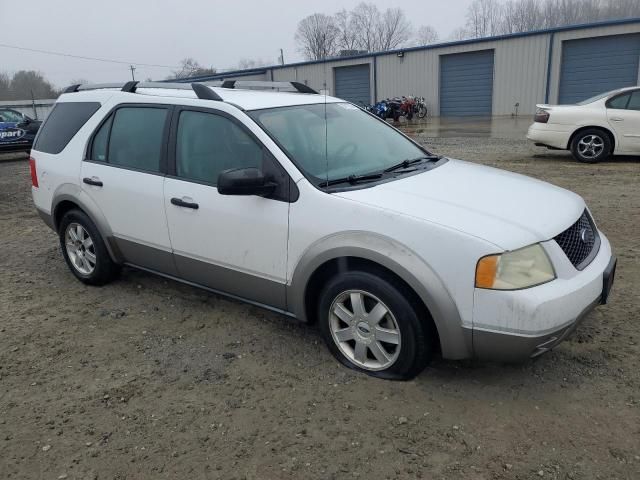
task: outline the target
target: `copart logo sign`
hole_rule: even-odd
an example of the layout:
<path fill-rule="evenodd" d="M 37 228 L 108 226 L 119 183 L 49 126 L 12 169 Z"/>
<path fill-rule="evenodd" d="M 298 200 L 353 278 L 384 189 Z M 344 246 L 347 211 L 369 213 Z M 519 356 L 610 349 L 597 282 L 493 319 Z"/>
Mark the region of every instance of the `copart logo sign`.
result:
<path fill-rule="evenodd" d="M 26 131 L 22 129 L 13 127 L 8 127 L 10 128 L 0 129 L 0 142 L 12 142 L 20 139 L 26 135 Z"/>

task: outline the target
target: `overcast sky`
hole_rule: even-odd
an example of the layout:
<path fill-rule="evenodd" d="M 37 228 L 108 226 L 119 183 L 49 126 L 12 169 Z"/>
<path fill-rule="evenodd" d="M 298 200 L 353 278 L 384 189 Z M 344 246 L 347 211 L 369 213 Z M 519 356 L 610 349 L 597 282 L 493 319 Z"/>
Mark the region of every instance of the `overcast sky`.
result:
<path fill-rule="evenodd" d="M 294 43 L 294 35 L 299 19 L 316 12 L 331 14 L 342 8 L 352 9 L 360 0 L 328 0 L 309 2 L 298 0 L 229 1 L 205 0 L 113 0 L 107 1 L 85 0 L 0 0 L 0 43 L 41 50 L 135 62 L 173 66 L 186 57 L 192 57 L 205 66 L 227 69 L 236 65 L 240 59 L 262 59 L 275 64 L 282 47 L 287 63 L 303 60 Z M 93 82 L 122 81 L 130 78 L 129 66 L 60 57 L 0 47 L 0 71 L 39 70 L 58 87 L 66 86 L 73 79 L 85 79 Z M 415 27 L 426 23 L 435 27 L 442 40 L 464 23 L 465 12 L 472 0 L 405 0 L 401 1 L 371 0 L 380 8 L 402 7 Z M 171 73 L 171 68 L 138 66 L 135 79 L 163 79 Z"/>

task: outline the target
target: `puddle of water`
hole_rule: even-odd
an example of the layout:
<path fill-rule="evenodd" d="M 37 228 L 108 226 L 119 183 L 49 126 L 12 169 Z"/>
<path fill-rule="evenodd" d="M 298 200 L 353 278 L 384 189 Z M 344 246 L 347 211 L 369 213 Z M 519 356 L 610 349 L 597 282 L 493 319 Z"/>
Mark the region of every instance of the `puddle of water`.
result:
<path fill-rule="evenodd" d="M 448 118 L 435 117 L 422 120 L 402 121 L 399 127 L 409 135 L 423 135 L 431 137 L 467 137 L 524 139 L 527 131 L 533 120 L 530 116 L 520 116 L 518 117 L 500 117 L 484 118 L 470 117 Z"/>

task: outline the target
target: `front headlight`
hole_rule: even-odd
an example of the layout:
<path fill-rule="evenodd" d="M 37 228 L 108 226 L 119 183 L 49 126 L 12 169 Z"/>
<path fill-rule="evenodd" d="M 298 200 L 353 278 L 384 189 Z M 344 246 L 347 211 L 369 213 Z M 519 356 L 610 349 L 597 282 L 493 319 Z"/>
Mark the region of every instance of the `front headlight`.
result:
<path fill-rule="evenodd" d="M 552 280 L 556 278 L 554 269 L 543 247 L 539 243 L 521 249 L 496 255 L 491 255 L 481 258 L 477 264 L 475 286 L 478 288 L 504 290 L 514 290 L 532 287 Z"/>

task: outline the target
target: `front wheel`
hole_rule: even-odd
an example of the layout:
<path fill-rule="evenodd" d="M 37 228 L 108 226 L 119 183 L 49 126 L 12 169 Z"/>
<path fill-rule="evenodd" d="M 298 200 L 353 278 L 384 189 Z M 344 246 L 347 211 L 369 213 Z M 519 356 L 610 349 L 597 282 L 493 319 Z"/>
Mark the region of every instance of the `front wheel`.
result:
<path fill-rule="evenodd" d="M 587 129 L 575 136 L 571 144 L 571 151 L 574 157 L 579 161 L 585 163 L 596 163 L 605 160 L 611 155 L 612 147 L 611 141 L 609 135 L 605 132 L 599 129 Z"/>
<path fill-rule="evenodd" d="M 426 106 L 422 105 L 420 105 L 418 109 L 417 116 L 422 119 L 426 117 L 427 115 L 427 110 Z"/>
<path fill-rule="evenodd" d="M 434 334 L 428 319 L 425 319 L 413 301 L 405 296 L 393 281 L 368 272 L 352 271 L 338 276 L 330 280 L 321 293 L 318 314 L 320 331 L 330 351 L 342 364 L 375 377 L 400 380 L 408 380 L 420 373 L 432 358 L 434 347 Z"/>

